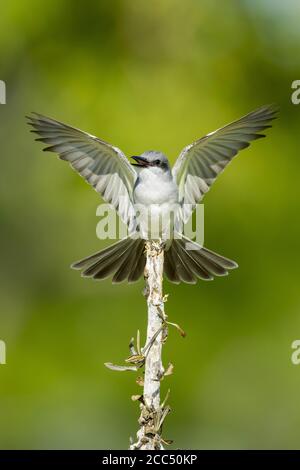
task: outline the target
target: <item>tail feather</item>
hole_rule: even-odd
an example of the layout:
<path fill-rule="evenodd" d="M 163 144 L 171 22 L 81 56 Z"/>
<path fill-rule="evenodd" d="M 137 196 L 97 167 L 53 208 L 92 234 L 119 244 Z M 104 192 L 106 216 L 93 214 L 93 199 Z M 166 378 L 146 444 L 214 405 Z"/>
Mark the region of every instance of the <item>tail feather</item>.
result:
<path fill-rule="evenodd" d="M 198 258 L 191 253 L 191 250 L 185 250 L 182 244 L 176 240 L 175 241 L 175 249 L 179 250 L 182 254 L 182 256 L 192 272 L 199 278 L 205 280 L 212 280 L 213 278 L 211 274 L 211 272 L 208 267 L 205 263 L 202 263 L 202 260 Z"/>
<path fill-rule="evenodd" d="M 205 258 L 210 260 L 219 266 L 220 266 L 226 269 L 234 269 L 238 267 L 238 264 L 232 260 L 229 259 L 210 250 L 204 247 L 202 247 L 195 242 L 192 241 L 185 237 L 182 237 L 181 241 L 189 244 L 189 251 L 193 253 L 200 253 L 202 258 L 204 257 Z"/>
<path fill-rule="evenodd" d="M 166 251 L 165 262 L 165 273 L 168 279 L 172 282 L 178 283 L 180 282 L 195 283 L 195 277 L 205 280 L 212 280 L 216 276 L 224 276 L 228 274 L 228 270 L 234 269 L 238 267 L 237 263 L 201 246 L 185 237 L 174 239 L 168 251 Z M 187 248 L 186 244 L 190 244 Z"/>
<path fill-rule="evenodd" d="M 145 245 L 143 242 L 140 247 L 140 251 L 137 255 L 137 260 L 135 265 L 132 269 L 130 274 L 128 278 L 128 282 L 130 283 L 135 282 L 143 275 L 145 267 L 145 257 L 144 253 Z"/>
<path fill-rule="evenodd" d="M 221 265 L 216 262 L 211 260 L 211 259 L 205 257 L 205 252 L 190 250 L 187 252 L 190 257 L 207 272 L 211 275 L 220 276 L 224 276 L 228 274 L 228 271 Z"/>
<path fill-rule="evenodd" d="M 195 282 L 193 275 L 189 273 L 186 265 L 182 260 L 178 252 L 179 250 L 175 248 L 174 243 L 174 239 L 169 249 L 165 253 L 165 259 L 167 259 L 167 271 L 164 265 L 164 271 L 166 275 L 171 282 L 180 283 L 180 282 L 193 283 Z M 172 273 L 172 277 L 168 277 L 168 268 Z"/>
<path fill-rule="evenodd" d="M 144 245 L 144 241 L 138 240 L 139 241 L 134 240 L 134 244 L 132 248 L 128 252 L 127 256 L 123 258 L 121 264 L 118 269 L 115 273 L 113 277 L 113 282 L 118 283 L 126 280 L 127 278 L 128 280 L 131 273 L 135 268 L 137 263 L 140 259 L 140 257 L 143 262 L 143 269 L 145 264 L 145 258 L 143 254 Z"/>
<path fill-rule="evenodd" d="M 171 255 L 171 250 L 169 250 L 165 252 L 164 265 L 164 270 L 165 274 L 169 281 L 179 285 L 180 282 L 180 278 L 176 270 L 176 267 L 173 261 L 173 257 Z"/>
<path fill-rule="evenodd" d="M 107 254 L 101 256 L 96 260 L 95 260 L 93 264 L 88 266 L 83 272 L 82 275 L 85 277 L 93 277 L 101 279 L 101 274 L 103 271 L 103 276 L 108 269 L 108 274 L 113 267 L 114 266 L 117 268 L 122 261 L 126 254 L 130 248 L 130 244 L 124 244 L 124 246 L 119 247 L 113 251 Z"/>
<path fill-rule="evenodd" d="M 101 280 L 113 275 L 113 282 L 118 283 L 130 278 L 132 278 L 130 282 L 137 279 L 133 275 L 136 270 L 136 264 L 139 263 L 138 278 L 142 275 L 145 264 L 145 257 L 143 254 L 144 244 L 144 240 L 140 239 L 133 239 L 128 237 L 92 255 L 72 264 L 72 269 L 83 269 L 82 276 L 85 277 L 91 277 L 94 279 Z"/>
<path fill-rule="evenodd" d="M 132 240 L 133 239 L 127 238 L 125 238 L 107 247 L 102 250 L 82 259 L 78 261 L 73 263 L 70 268 L 76 269 L 80 269 L 88 267 L 90 265 L 94 264 L 94 262 L 99 261 L 104 258 L 115 252 L 116 248 L 120 249 L 124 247 L 129 245 Z"/>
<path fill-rule="evenodd" d="M 95 279 L 101 280 L 105 279 L 111 275 L 112 275 L 121 268 L 128 259 L 130 255 L 130 252 L 128 248 L 125 252 L 115 255 L 113 260 L 107 260 L 107 261 L 104 266 L 103 266 L 101 261 L 93 277 Z"/>
<path fill-rule="evenodd" d="M 196 283 L 197 278 L 205 280 L 212 280 L 216 276 L 223 276 L 227 275 L 229 270 L 239 267 L 235 262 L 201 246 L 185 237 L 173 239 L 171 244 L 166 249 L 164 263 L 164 271 L 167 278 L 172 282 L 178 284 L 181 282 L 192 284 Z M 131 283 L 137 281 L 143 274 L 145 266 L 145 258 L 144 254 L 145 240 L 139 238 L 135 239 L 128 237 L 92 255 L 74 263 L 71 267 L 75 269 L 82 269 L 82 277 L 91 277 L 98 280 L 112 276 L 112 283 L 119 283 L 126 280 Z"/>
<path fill-rule="evenodd" d="M 217 264 L 229 270 L 238 268 L 238 264 L 236 262 L 216 253 L 208 249 L 203 247 L 202 249 L 203 251 L 202 255 L 206 258 L 210 259 Z"/>
<path fill-rule="evenodd" d="M 188 258 L 185 253 L 181 248 L 180 244 L 177 244 L 175 240 L 174 240 L 171 246 L 173 249 L 173 258 L 175 261 L 175 266 L 178 274 L 181 280 L 187 283 L 191 284 L 195 284 L 196 282 L 196 278 L 194 275 L 194 271 L 192 268 L 192 263 L 190 263 Z"/>

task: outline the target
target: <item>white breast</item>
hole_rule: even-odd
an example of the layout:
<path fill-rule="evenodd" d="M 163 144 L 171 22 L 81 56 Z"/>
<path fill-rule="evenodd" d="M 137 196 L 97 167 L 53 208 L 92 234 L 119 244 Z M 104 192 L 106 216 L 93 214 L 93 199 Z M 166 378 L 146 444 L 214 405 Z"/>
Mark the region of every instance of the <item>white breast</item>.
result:
<path fill-rule="evenodd" d="M 135 203 L 147 205 L 154 204 L 162 204 L 167 202 L 171 203 L 178 202 L 178 188 L 172 177 L 171 173 L 162 170 L 158 168 L 150 168 L 152 169 L 145 168 L 140 173 L 133 194 Z"/>
<path fill-rule="evenodd" d="M 165 172 L 158 168 L 145 169 L 140 172 L 134 191 L 134 203 L 143 208 L 140 212 L 139 223 L 143 238 L 150 238 L 154 239 L 158 238 L 169 239 L 173 231 L 173 216 L 178 208 L 178 189 L 176 184 L 173 180 L 171 173 Z"/>

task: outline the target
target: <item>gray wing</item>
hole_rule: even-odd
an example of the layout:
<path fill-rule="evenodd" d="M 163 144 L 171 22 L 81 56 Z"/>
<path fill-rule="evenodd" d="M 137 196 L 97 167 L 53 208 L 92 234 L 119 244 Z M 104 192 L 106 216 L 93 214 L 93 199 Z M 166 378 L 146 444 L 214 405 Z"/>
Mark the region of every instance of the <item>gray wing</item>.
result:
<path fill-rule="evenodd" d="M 266 105 L 223 127 L 205 136 L 184 148 L 177 160 L 172 171 L 174 177 L 178 185 L 179 191 L 179 200 L 182 207 L 182 211 L 181 216 L 183 223 L 186 223 L 194 209 L 196 204 L 200 202 L 204 195 L 210 188 L 217 177 L 240 150 L 249 146 L 251 141 L 266 136 L 258 132 L 271 127 L 270 122 L 277 117 L 277 108 L 272 105 Z"/>
<path fill-rule="evenodd" d="M 68 161 L 73 169 L 77 171 L 103 198 L 107 202 L 112 204 L 117 211 L 123 222 L 132 228 L 134 223 L 135 214 L 132 195 L 134 183 L 137 175 L 135 171 L 121 150 L 105 142 L 94 136 L 50 118 L 34 113 L 34 116 L 28 116 L 29 123 L 34 129 L 31 131 L 41 136 L 35 140 L 50 144 L 43 150 L 58 153 L 60 159 Z"/>

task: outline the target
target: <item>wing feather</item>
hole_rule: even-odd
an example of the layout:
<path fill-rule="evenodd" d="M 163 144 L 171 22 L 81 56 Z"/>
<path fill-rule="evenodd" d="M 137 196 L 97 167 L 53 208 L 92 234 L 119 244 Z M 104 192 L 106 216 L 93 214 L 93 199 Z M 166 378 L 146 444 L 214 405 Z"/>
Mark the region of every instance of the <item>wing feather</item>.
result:
<path fill-rule="evenodd" d="M 135 220 L 135 214 L 133 202 L 133 188 L 137 176 L 136 172 L 121 150 L 102 140 L 92 135 L 55 120 L 33 112 L 33 115 L 28 117 L 29 123 L 33 128 L 31 131 L 39 136 L 36 140 L 48 144 L 43 150 L 57 153 L 60 159 L 68 161 L 72 168 L 78 172 L 103 198 L 107 202 L 112 204 L 117 211 L 123 222 L 127 224 L 132 230 Z"/>
<path fill-rule="evenodd" d="M 179 191 L 179 200 L 183 209 L 181 212 L 183 219 L 183 223 L 187 222 L 196 204 L 200 202 L 204 195 L 209 189 L 218 176 L 225 168 L 239 151 L 249 146 L 251 141 L 264 137 L 260 132 L 271 127 L 270 122 L 277 117 L 278 113 L 276 107 L 272 105 L 266 105 L 219 129 L 210 133 L 184 148 L 178 158 L 172 170 L 173 175 L 178 185 Z"/>

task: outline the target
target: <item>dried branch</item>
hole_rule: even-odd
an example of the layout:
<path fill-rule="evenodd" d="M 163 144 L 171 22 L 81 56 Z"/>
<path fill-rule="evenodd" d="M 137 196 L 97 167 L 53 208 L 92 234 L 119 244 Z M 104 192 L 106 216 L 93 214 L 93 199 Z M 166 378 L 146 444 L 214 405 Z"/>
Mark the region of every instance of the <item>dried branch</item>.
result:
<path fill-rule="evenodd" d="M 164 309 L 164 304 L 167 299 L 167 295 L 164 296 L 162 287 L 163 281 L 164 246 L 163 242 L 149 241 L 146 244 L 146 263 L 144 275 L 146 285 L 144 290 L 144 294 L 147 300 L 148 313 L 147 336 L 144 348 L 140 347 L 140 334 L 138 330 L 135 344 L 134 337 L 130 341 L 129 346 L 130 356 L 124 360 L 129 365 L 115 365 L 111 363 L 104 363 L 107 368 L 117 371 L 137 371 L 144 366 L 144 377 L 140 376 L 136 379 L 136 383 L 143 388 L 143 394 L 133 395 L 131 400 L 140 402 L 140 416 L 138 421 L 140 426 L 137 432 L 137 439 L 135 443 L 131 441 L 130 450 L 161 450 L 165 445 L 169 445 L 172 441 L 162 438 L 162 427 L 165 419 L 171 410 L 167 403 L 169 390 L 164 400 L 160 402 L 160 385 L 163 378 L 172 374 L 174 367 L 170 362 L 165 370 L 162 363 L 162 347 L 168 336 L 168 325 L 174 326 L 183 338 L 186 334 L 179 325 L 168 321 Z"/>
<path fill-rule="evenodd" d="M 146 256 L 145 279 L 146 283 L 145 294 L 147 298 L 148 312 L 147 341 L 147 345 L 144 349 L 144 353 L 146 353 L 143 395 L 140 401 L 140 406 L 141 412 L 139 420 L 140 428 L 137 433 L 137 441 L 130 446 L 131 449 L 139 449 L 146 450 L 163 449 L 163 444 L 161 436 L 161 430 L 164 419 L 171 409 L 160 403 L 160 382 L 165 372 L 162 363 L 162 348 L 163 342 L 167 335 L 167 331 L 166 316 L 164 312 L 164 300 L 162 288 L 163 277 L 164 247 L 162 243 L 150 241 L 146 245 Z"/>

